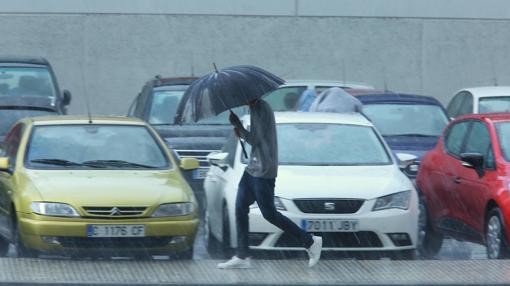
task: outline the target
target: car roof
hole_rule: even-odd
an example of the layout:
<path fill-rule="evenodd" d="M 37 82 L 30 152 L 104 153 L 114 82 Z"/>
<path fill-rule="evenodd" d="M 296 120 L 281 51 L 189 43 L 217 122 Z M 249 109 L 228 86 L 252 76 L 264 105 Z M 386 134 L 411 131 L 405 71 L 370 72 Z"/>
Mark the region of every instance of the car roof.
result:
<path fill-rule="evenodd" d="M 370 85 L 364 83 L 358 82 L 345 81 L 323 80 L 317 80 L 309 79 L 311 80 L 303 79 L 291 79 L 287 80 L 286 79 L 284 84 L 279 87 L 283 87 L 312 86 L 340 87 L 348 88 L 365 89 L 373 89 L 374 87 Z"/>
<path fill-rule="evenodd" d="M 468 119 L 488 120 L 491 121 L 510 121 L 510 113 L 507 113 L 502 112 L 498 113 L 487 113 L 473 114 L 469 114 L 463 115 L 458 117 L 454 120 L 455 122 Z"/>
<path fill-rule="evenodd" d="M 390 103 L 420 104 L 435 105 L 442 106 L 438 100 L 433 97 L 429 96 L 409 94 L 396 93 L 386 92 L 380 93 L 353 95 L 360 100 L 364 104 Z"/>
<path fill-rule="evenodd" d="M 0 109 L 7 107 L 14 107 L 22 109 L 23 108 L 37 108 L 46 109 L 50 110 L 57 111 L 57 108 L 55 104 L 55 97 L 35 96 L 0 96 Z"/>
<path fill-rule="evenodd" d="M 0 56 L 0 64 L 3 63 L 17 63 L 30 64 L 45 65 L 49 65 L 49 62 L 43 57 L 23 56 L 9 56 L 3 55 L 5 56 Z"/>
<path fill-rule="evenodd" d="M 455 93 L 456 94 L 463 91 L 467 91 L 471 93 L 475 98 L 488 97 L 506 96 L 510 96 L 510 86 L 487 86 L 483 87 L 478 87 L 466 88 L 462 89 Z"/>
<path fill-rule="evenodd" d="M 365 117 L 359 113 L 338 113 L 316 112 L 275 112 L 275 118 L 276 124 L 295 123 L 313 123 L 336 124 L 346 124 L 351 125 L 370 126 L 374 125 Z M 243 121 L 249 120 L 249 115 L 243 115 Z"/>
<path fill-rule="evenodd" d="M 139 119 L 135 118 L 126 117 L 118 116 L 91 116 L 92 123 L 89 122 L 89 117 L 84 115 L 66 115 L 64 116 L 49 116 L 33 117 L 24 119 L 23 121 L 26 121 L 34 125 L 59 125 L 82 124 L 97 124 L 120 125 L 131 125 L 148 126 L 145 122 Z"/>
<path fill-rule="evenodd" d="M 154 87 L 172 86 L 175 85 L 189 85 L 199 78 L 197 77 L 168 77 L 164 78 L 160 76 L 156 76 L 155 78 L 151 80 L 152 83 Z"/>

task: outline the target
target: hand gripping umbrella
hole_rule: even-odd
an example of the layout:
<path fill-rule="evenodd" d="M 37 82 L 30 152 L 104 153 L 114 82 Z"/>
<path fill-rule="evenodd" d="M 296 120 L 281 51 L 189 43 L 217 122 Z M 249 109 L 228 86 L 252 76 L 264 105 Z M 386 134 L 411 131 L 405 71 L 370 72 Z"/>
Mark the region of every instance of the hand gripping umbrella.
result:
<path fill-rule="evenodd" d="M 252 101 L 260 98 L 267 93 L 276 89 L 285 82 L 284 80 L 265 70 L 257 67 L 247 65 L 235 66 L 219 70 L 215 66 L 215 71 L 195 81 L 188 87 L 181 100 L 178 107 L 175 119 L 175 123 L 180 124 L 187 122 L 196 122 L 202 119 L 214 116 L 231 109 L 248 104 Z M 243 144 L 242 144 L 244 156 L 247 157 Z"/>

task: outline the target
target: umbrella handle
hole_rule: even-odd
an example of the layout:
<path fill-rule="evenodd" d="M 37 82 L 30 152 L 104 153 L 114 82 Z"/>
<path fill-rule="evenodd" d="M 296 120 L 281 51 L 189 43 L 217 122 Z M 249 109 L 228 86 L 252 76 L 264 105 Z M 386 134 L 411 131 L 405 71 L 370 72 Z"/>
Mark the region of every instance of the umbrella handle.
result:
<path fill-rule="evenodd" d="M 247 153 L 245 149 L 244 143 L 240 138 L 239 141 L 241 145 L 242 151 L 245 158 L 246 159 L 248 159 L 248 157 Z"/>
<path fill-rule="evenodd" d="M 243 154 L 246 159 L 248 159 L 248 156 L 246 151 L 245 148 L 243 141 L 242 142 L 241 138 L 239 138 L 239 142 L 240 142 Z M 230 113 L 235 115 L 235 113 L 230 109 L 229 108 Z"/>

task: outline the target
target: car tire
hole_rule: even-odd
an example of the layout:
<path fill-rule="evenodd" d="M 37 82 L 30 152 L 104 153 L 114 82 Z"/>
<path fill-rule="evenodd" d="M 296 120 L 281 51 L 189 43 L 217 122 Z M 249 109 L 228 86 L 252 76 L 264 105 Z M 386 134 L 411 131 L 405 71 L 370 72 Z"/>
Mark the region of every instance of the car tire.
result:
<path fill-rule="evenodd" d="M 194 252 L 193 247 L 191 247 L 191 248 L 185 251 L 177 252 L 174 255 L 177 260 L 192 260 Z"/>
<path fill-rule="evenodd" d="M 490 210 L 487 217 L 485 228 L 485 236 L 487 251 L 487 257 L 490 259 L 502 259 L 510 257 L 510 252 L 508 244 L 505 233 L 505 226 L 500 209 L 496 207 Z"/>
<path fill-rule="evenodd" d="M 444 239 L 441 234 L 434 231 L 429 218 L 428 211 L 425 201 L 421 194 L 419 197 L 419 209 L 418 232 L 418 237 L 417 248 L 418 252 L 422 257 L 427 258 L 434 258 L 440 250 Z"/>
<path fill-rule="evenodd" d="M 222 214 L 222 233 L 221 250 L 223 257 L 228 258 L 232 255 L 231 238 L 230 233 L 230 223 L 227 205 L 225 204 L 224 203 Z"/>
<path fill-rule="evenodd" d="M 19 225 L 17 219 L 15 223 L 14 240 L 14 245 L 16 250 L 17 256 L 17 257 L 24 258 L 34 258 L 38 257 L 38 251 L 36 250 L 30 249 L 25 246 L 21 238 L 21 234 L 19 230 Z"/>
<path fill-rule="evenodd" d="M 393 260 L 415 260 L 416 258 L 416 250 L 414 249 L 409 249 L 411 250 L 407 250 L 395 251 L 395 252 L 391 254 L 390 258 Z"/>

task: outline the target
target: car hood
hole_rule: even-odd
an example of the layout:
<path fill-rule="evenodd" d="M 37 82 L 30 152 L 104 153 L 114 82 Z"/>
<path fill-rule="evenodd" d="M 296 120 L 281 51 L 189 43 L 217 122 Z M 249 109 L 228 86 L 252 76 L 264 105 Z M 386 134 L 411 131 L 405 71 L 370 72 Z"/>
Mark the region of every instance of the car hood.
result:
<path fill-rule="evenodd" d="M 372 199 L 400 191 L 413 189 L 412 184 L 406 176 L 394 165 L 389 165 L 385 166 L 288 166 L 279 166 L 278 175 L 276 180 L 275 195 L 287 199 L 310 198 L 342 198 L 365 199 Z"/>
<path fill-rule="evenodd" d="M 190 188 L 176 172 L 166 171 L 141 171 L 119 170 L 110 171 L 86 170 L 67 171 L 59 170 L 32 170 L 27 172 L 28 178 L 38 191 L 42 199 L 49 202 L 62 202 L 71 204 L 75 206 L 149 206 L 160 203 L 190 201 Z"/>
<path fill-rule="evenodd" d="M 159 134 L 163 137 L 170 148 L 177 150 L 219 150 L 225 142 L 227 137 L 232 131 L 232 125 L 163 125 L 161 126 L 153 126 Z"/>
<path fill-rule="evenodd" d="M 425 153 L 433 149 L 436 145 L 438 141 L 439 137 L 426 137 L 404 136 L 393 137 L 391 136 L 383 136 L 386 142 L 390 148 L 394 153 L 404 153 L 411 154 L 417 156 L 420 161 Z"/>

